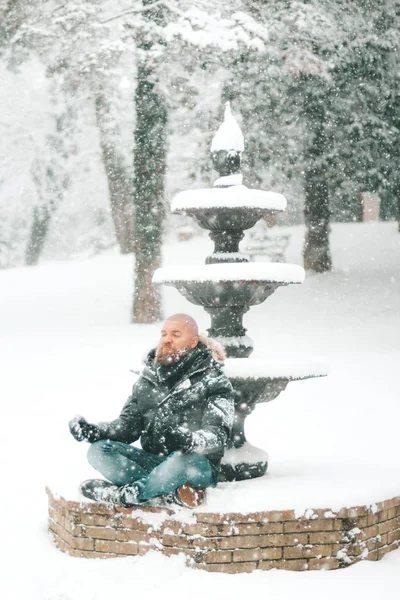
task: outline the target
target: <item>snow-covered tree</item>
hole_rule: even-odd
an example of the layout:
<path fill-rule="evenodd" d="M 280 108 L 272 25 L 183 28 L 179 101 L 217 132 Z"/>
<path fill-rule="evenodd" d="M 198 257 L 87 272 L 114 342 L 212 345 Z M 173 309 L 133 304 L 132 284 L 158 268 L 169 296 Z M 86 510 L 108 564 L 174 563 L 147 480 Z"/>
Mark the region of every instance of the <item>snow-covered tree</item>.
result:
<path fill-rule="evenodd" d="M 390 0 L 374 3 L 363 0 L 349 4 L 334 0 L 300 2 L 275 0 L 267 3 L 248 2 L 250 13 L 269 29 L 269 42 L 266 53 L 241 56 L 234 66 L 237 71 L 228 92 L 243 105 L 244 129 L 251 133 L 247 150 L 252 176 L 257 175 L 269 183 L 273 177 L 286 185 L 289 177 L 302 183 L 304 199 L 304 215 L 307 227 L 304 251 L 305 267 L 321 272 L 330 268 L 329 231 L 330 212 L 340 219 L 350 218 L 359 211 L 357 199 L 363 190 L 383 192 L 390 189 L 396 179 L 393 170 L 389 178 L 389 168 L 397 163 L 394 153 L 398 128 L 394 127 L 396 99 L 398 92 L 396 59 L 398 46 L 399 2 Z"/>
<path fill-rule="evenodd" d="M 107 6 L 97 0 L 77 0 L 63 5 L 52 2 L 37 5 L 36 9 L 24 14 L 12 35 L 8 35 L 10 63 L 15 66 L 35 53 L 46 66 L 48 76 L 58 88 L 59 101 L 67 107 L 65 115 L 55 114 L 55 127 L 63 139 L 79 128 L 79 114 L 86 103 L 91 102 L 99 132 L 100 150 L 108 183 L 111 213 L 118 242 L 123 253 L 133 251 L 133 216 L 132 163 L 121 142 L 121 103 L 120 84 L 122 79 L 134 81 L 134 70 L 131 47 L 121 41 L 119 27 L 103 23 L 107 15 Z M 62 196 L 56 193 L 50 195 L 48 210 L 43 209 L 46 192 L 54 188 L 54 184 L 41 187 L 45 180 L 39 175 L 33 178 L 38 187 L 38 201 L 41 214 L 47 213 L 45 221 L 48 227 L 50 218 Z M 52 164 L 58 162 L 61 168 L 60 156 L 65 159 L 64 169 L 68 170 L 68 157 L 63 153 L 57 156 L 60 147 L 50 136 L 45 154 L 50 162 L 49 168 L 41 169 L 45 173 L 53 171 Z M 60 125 L 67 122 L 66 115 L 70 116 L 68 129 L 60 130 Z M 69 179 L 68 173 L 61 174 L 58 169 L 60 182 Z M 128 73 L 122 71 L 127 65 L 127 55 L 131 55 Z M 31 231 L 45 231 L 45 227 L 36 228 L 35 223 Z M 43 246 L 43 242 L 36 244 L 38 248 Z M 39 161 L 35 161 L 34 172 Z M 34 216 L 39 212 L 34 208 Z M 38 160 L 43 162 L 43 155 Z"/>
<path fill-rule="evenodd" d="M 210 13 L 211 3 L 206 0 L 198 2 L 155 2 L 151 0 L 145 0 L 120 17 L 127 18 L 129 12 L 133 13 L 135 18 L 126 22 L 126 27 L 130 29 L 136 44 L 138 57 L 137 76 L 137 85 L 135 97 L 136 115 L 134 162 L 135 214 L 135 288 L 132 314 L 134 322 L 147 323 L 159 320 L 161 316 L 160 290 L 152 282 L 153 271 L 160 265 L 163 224 L 165 215 L 164 192 L 167 151 L 167 133 L 168 113 L 173 100 L 168 101 L 175 93 L 168 81 L 185 54 L 189 54 L 192 69 L 199 69 L 199 56 L 227 50 L 235 52 L 240 45 L 263 43 L 256 36 L 265 32 L 243 13 L 235 13 L 236 3 L 224 10 Z"/>

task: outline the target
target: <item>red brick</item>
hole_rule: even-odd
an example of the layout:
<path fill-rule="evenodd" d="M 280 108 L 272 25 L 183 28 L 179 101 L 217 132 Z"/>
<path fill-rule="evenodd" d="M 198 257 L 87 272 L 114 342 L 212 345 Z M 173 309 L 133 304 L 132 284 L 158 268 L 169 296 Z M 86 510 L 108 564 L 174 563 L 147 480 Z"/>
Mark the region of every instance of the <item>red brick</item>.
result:
<path fill-rule="evenodd" d="M 219 544 L 221 549 L 243 549 L 256 548 L 260 547 L 260 545 L 264 536 L 232 536 L 228 537 L 219 539 Z"/>
<path fill-rule="evenodd" d="M 370 538 L 370 539 L 366 541 L 366 548 L 370 551 L 374 550 L 379 547 L 379 542 L 375 536 L 374 538 Z"/>
<path fill-rule="evenodd" d="M 270 560 L 270 561 L 282 559 L 282 548 L 255 548 L 257 549 L 237 550 L 233 550 L 233 562 L 240 562 L 265 561 Z"/>
<path fill-rule="evenodd" d="M 56 533 L 66 544 L 72 548 L 83 550 L 93 550 L 93 540 L 91 539 L 75 537 L 73 536 L 58 524 L 53 522 L 49 524 L 50 530 Z"/>
<path fill-rule="evenodd" d="M 306 559 L 300 559 L 296 560 L 269 561 L 272 566 L 268 567 L 266 564 L 265 566 L 262 560 L 259 564 L 259 568 L 264 570 L 270 568 L 274 568 L 282 570 L 299 571 L 303 571 L 308 569 L 308 563 Z"/>
<path fill-rule="evenodd" d="M 162 544 L 165 546 L 173 546 L 181 548 L 185 548 L 189 547 L 189 541 L 187 537 L 188 536 L 182 536 L 170 534 L 164 534 L 161 539 Z"/>
<path fill-rule="evenodd" d="M 95 542 L 95 550 L 98 552 L 113 553 L 121 555 L 138 555 L 138 547 L 136 543 L 132 543 L 122 542 L 103 540 L 97 539 Z"/>
<path fill-rule="evenodd" d="M 191 537 L 187 537 L 188 545 L 191 548 L 197 548 L 213 550 L 217 550 L 222 549 L 221 542 L 222 538 L 213 538 Z M 229 539 L 234 539 L 233 537 Z"/>
<path fill-rule="evenodd" d="M 253 535 L 274 534 L 283 533 L 284 529 L 284 523 L 280 522 L 270 522 L 268 523 L 261 523 L 239 524 L 237 527 L 237 535 Z"/>
<path fill-rule="evenodd" d="M 394 531 L 388 532 L 388 544 L 391 544 L 396 541 L 400 540 L 400 529 L 398 529 Z"/>
<path fill-rule="evenodd" d="M 370 513 L 367 517 L 367 525 L 369 526 L 377 524 L 379 521 L 377 513 Z"/>
<path fill-rule="evenodd" d="M 127 515 L 132 515 L 134 518 L 137 511 L 149 513 L 165 514 L 166 517 L 174 514 L 174 510 L 164 507 L 142 506 L 135 506 L 131 508 L 125 508 L 121 506 L 115 506 L 114 508 L 116 513 L 119 513 Z"/>
<path fill-rule="evenodd" d="M 63 524 L 65 529 L 74 536 L 84 536 L 85 534 L 85 528 L 79 525 L 75 525 L 70 523 L 67 519 L 64 519 L 64 520 Z"/>
<path fill-rule="evenodd" d="M 202 563 L 194 565 L 193 566 L 198 569 L 205 570 L 210 572 L 214 572 L 234 574 L 246 573 L 250 573 L 257 568 L 257 562 L 251 562 L 247 563 L 243 562 L 238 562 L 236 563 L 223 563 L 215 564 L 217 563 L 206 564 Z"/>
<path fill-rule="evenodd" d="M 342 540 L 343 534 L 340 532 L 333 531 L 331 532 L 321 532 L 309 533 L 310 537 L 309 544 L 323 544 L 338 543 Z"/>
<path fill-rule="evenodd" d="M 272 548 L 262 548 L 261 551 L 262 556 L 262 560 L 275 560 L 282 559 L 283 553 L 283 548 L 279 547 L 273 548 L 275 547 L 270 547 Z"/>
<path fill-rule="evenodd" d="M 394 497 L 394 498 L 387 500 L 383 502 L 383 508 L 386 509 L 391 509 L 399 505 L 400 505 L 400 497 Z"/>
<path fill-rule="evenodd" d="M 332 556 L 333 550 L 331 545 L 317 545 L 309 547 L 307 546 L 299 547 L 287 547 L 283 549 L 284 554 L 283 555 L 285 559 L 295 559 L 315 557 L 327 557 Z"/>
<path fill-rule="evenodd" d="M 78 502 L 74 501 L 66 501 L 65 507 L 68 513 L 80 513 L 82 508 L 82 504 Z"/>
<path fill-rule="evenodd" d="M 347 548 L 347 552 L 348 556 L 354 557 L 358 557 L 363 553 L 365 548 L 369 549 L 367 544 L 373 540 L 369 540 L 366 544 L 365 542 L 361 543 L 356 543 L 350 544 Z"/>
<path fill-rule="evenodd" d="M 176 534 L 182 534 L 184 525 L 182 522 L 170 520 L 166 520 L 159 529 L 154 530 L 157 531 L 165 531 L 170 530 Z M 153 528 L 151 525 L 147 524 L 147 527 Z M 141 524 L 144 525 L 144 523 Z M 196 533 L 198 532 L 193 532 Z"/>
<path fill-rule="evenodd" d="M 365 540 L 366 539 L 369 539 L 378 535 L 379 530 L 378 529 L 378 525 L 372 525 L 368 527 L 366 527 L 362 530 L 364 535 Z"/>
<path fill-rule="evenodd" d="M 232 562 L 232 552 L 228 551 L 210 551 L 203 554 L 201 562 L 208 563 L 228 563 Z"/>
<path fill-rule="evenodd" d="M 247 562 L 258 561 L 262 559 L 262 549 L 258 548 L 252 549 L 233 550 L 232 555 L 234 562 Z"/>
<path fill-rule="evenodd" d="M 130 529 L 116 529 L 116 539 L 119 541 L 134 541 L 138 543 L 141 542 L 149 542 L 151 538 L 157 537 L 153 534 L 150 534 L 146 532 L 141 531 L 137 531 Z"/>
<path fill-rule="evenodd" d="M 317 520 L 295 521 L 291 522 L 291 521 L 284 523 L 284 531 L 289 533 L 290 532 L 301 532 L 330 531 L 334 530 L 335 520 L 333 519 L 315 519 Z"/>
<path fill-rule="evenodd" d="M 373 561 L 379 560 L 378 559 L 378 550 L 374 549 L 376 550 L 369 551 L 368 555 L 366 556 L 366 560 Z"/>
<path fill-rule="evenodd" d="M 166 556 L 173 556 L 178 555 L 184 552 L 183 549 L 172 547 L 166 547 L 162 549 L 162 554 Z"/>
<path fill-rule="evenodd" d="M 202 523 L 213 524 L 217 525 L 220 524 L 239 523 L 254 522 L 257 520 L 254 515 L 241 515 L 237 513 L 226 514 L 224 513 L 197 513 L 196 517 L 198 523 Z"/>
<path fill-rule="evenodd" d="M 284 561 L 276 560 L 263 560 L 265 561 L 260 561 L 257 568 L 260 570 L 270 570 L 276 568 L 278 563 L 282 563 Z"/>
<path fill-rule="evenodd" d="M 219 524 L 226 524 L 233 523 L 237 524 L 256 523 L 267 524 L 270 522 L 277 522 L 289 520 L 295 520 L 295 515 L 293 510 L 285 510 L 283 511 L 275 511 L 243 514 L 239 513 L 197 513 L 196 516 L 198 523 Z"/>
<path fill-rule="evenodd" d="M 378 527 L 379 533 L 381 535 L 393 530 L 397 529 L 397 519 L 394 519 L 379 523 Z"/>
<path fill-rule="evenodd" d="M 309 559 L 309 570 L 333 570 L 339 568 L 339 562 L 336 558 L 330 557 L 332 558 L 320 558 L 322 559 L 314 558 Z"/>
<path fill-rule="evenodd" d="M 87 526 L 85 532 L 86 537 L 91 538 L 107 540 L 116 540 L 116 529 L 109 527 L 95 527 Z"/>
<path fill-rule="evenodd" d="M 92 539 L 82 538 L 72 537 L 70 544 L 73 549 L 84 550 L 93 550 L 94 546 L 94 540 Z"/>
<path fill-rule="evenodd" d="M 237 524 L 233 523 L 227 524 L 208 524 L 204 523 L 190 524 L 183 524 L 183 532 L 187 534 L 198 535 L 206 537 L 223 537 L 249 535 L 258 535 L 283 532 L 283 523 L 273 522 L 271 523 L 255 523 Z"/>
<path fill-rule="evenodd" d="M 141 517 L 133 517 L 121 515 L 117 515 L 115 521 L 115 525 L 121 528 L 137 530 L 143 531 L 154 530 L 154 528 L 151 524 L 144 521 L 139 518 Z M 164 529 L 165 526 L 164 523 L 160 529 Z M 167 526 L 171 529 L 173 527 Z"/>
<path fill-rule="evenodd" d="M 268 515 L 268 521 L 272 522 L 276 522 L 291 521 L 295 520 L 295 512 L 292 510 L 285 510 L 281 511 L 273 511 L 265 514 Z"/>
<path fill-rule="evenodd" d="M 376 513 L 377 521 L 378 523 L 388 520 L 388 516 L 389 512 L 388 510 L 381 510 Z"/>
<path fill-rule="evenodd" d="M 91 503 L 85 503 L 81 505 L 81 514 L 89 514 L 91 513 L 105 515 L 115 515 L 115 507 L 111 505 L 102 503 L 93 502 Z"/>
<path fill-rule="evenodd" d="M 203 537 L 216 537 L 220 535 L 220 528 L 226 528 L 227 532 L 232 530 L 233 525 L 223 526 L 211 525 L 203 523 L 193 523 L 187 524 L 183 523 L 178 525 L 180 525 L 181 533 L 189 535 L 199 535 Z M 225 533 L 221 535 L 228 535 L 228 533 Z M 177 530 L 173 532 L 178 533 Z"/>
<path fill-rule="evenodd" d="M 388 534 L 386 533 L 379 536 L 378 535 L 377 542 L 377 547 L 387 546 L 388 537 Z"/>
<path fill-rule="evenodd" d="M 221 538 L 220 547 L 226 549 L 256 548 L 259 547 L 283 546 L 303 544 L 307 543 L 307 534 L 302 533 L 298 534 L 271 534 L 255 536 L 234 536 L 227 538 Z"/>
<path fill-rule="evenodd" d="M 113 519 L 111 515 L 104 515 L 89 513 L 83 513 L 80 517 L 80 524 L 91 526 L 103 526 L 101 527 L 110 526 L 114 526 L 115 524 Z"/>

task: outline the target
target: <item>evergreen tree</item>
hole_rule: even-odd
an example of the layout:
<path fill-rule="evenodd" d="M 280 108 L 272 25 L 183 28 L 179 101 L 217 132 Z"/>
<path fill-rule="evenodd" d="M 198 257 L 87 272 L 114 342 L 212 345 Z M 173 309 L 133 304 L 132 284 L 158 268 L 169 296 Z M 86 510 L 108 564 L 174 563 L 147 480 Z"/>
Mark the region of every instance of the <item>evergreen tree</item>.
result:
<path fill-rule="evenodd" d="M 151 323 L 161 319 L 161 300 L 159 286 L 155 286 L 152 282 L 153 273 L 161 264 L 161 249 L 165 211 L 164 204 L 164 180 L 166 165 L 167 139 L 167 109 L 165 97 L 157 88 L 157 74 L 152 65 L 157 48 L 157 30 L 164 27 L 166 22 L 163 8 L 144 12 L 145 23 L 140 31 L 135 35 L 138 50 L 137 83 L 135 98 L 136 117 L 134 159 L 134 183 L 135 197 L 134 204 L 135 226 L 135 276 L 132 321 L 139 323 Z M 143 0 L 143 6 L 151 5 L 153 0 Z"/>

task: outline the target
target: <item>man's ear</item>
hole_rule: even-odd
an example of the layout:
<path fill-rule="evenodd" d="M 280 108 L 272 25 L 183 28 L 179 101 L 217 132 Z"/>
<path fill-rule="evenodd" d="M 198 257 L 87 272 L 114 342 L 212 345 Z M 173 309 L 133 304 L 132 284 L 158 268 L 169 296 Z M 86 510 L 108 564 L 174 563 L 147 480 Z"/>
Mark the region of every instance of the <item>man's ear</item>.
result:
<path fill-rule="evenodd" d="M 199 337 L 198 336 L 194 336 L 192 340 L 190 346 L 192 350 L 194 348 L 198 345 L 199 341 Z"/>

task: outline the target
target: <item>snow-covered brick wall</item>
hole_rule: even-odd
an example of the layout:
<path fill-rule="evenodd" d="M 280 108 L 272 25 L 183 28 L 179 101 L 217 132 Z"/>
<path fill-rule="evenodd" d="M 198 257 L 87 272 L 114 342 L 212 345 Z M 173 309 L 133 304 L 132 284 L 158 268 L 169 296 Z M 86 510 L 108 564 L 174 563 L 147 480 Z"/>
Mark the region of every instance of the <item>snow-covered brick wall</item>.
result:
<path fill-rule="evenodd" d="M 282 569 L 298 571 L 341 568 L 362 560 L 378 560 L 400 545 L 400 496 L 368 506 L 345 507 L 335 511 L 326 509 L 308 509 L 299 515 L 293 510 L 280 510 L 250 513 L 215 513 L 178 508 L 148 507 L 125 509 L 100 503 L 67 501 L 62 497 L 57 497 L 47 488 L 49 503 L 49 529 L 58 548 L 74 557 L 106 558 L 144 554 L 153 549 L 167 556 L 184 554 L 189 566 L 209 571 L 229 573 L 243 573 L 257 570 Z"/>

